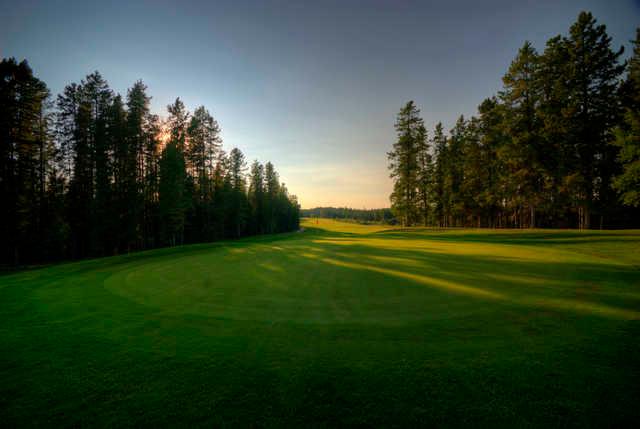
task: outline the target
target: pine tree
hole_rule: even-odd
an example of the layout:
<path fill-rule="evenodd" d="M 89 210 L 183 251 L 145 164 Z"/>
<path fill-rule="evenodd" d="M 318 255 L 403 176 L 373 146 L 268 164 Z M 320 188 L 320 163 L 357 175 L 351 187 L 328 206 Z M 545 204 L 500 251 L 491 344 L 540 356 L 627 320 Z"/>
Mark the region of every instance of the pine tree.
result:
<path fill-rule="evenodd" d="M 488 167 L 480 141 L 480 126 L 478 118 L 472 117 L 467 126 L 466 133 L 462 150 L 462 164 L 463 176 L 460 188 L 461 199 L 463 207 L 465 225 L 473 225 L 478 227 L 482 227 L 482 219 L 487 216 L 484 212 L 483 195 L 481 191 L 486 185 L 488 180 Z"/>
<path fill-rule="evenodd" d="M 422 126 L 417 137 L 417 165 L 418 169 L 417 174 L 417 192 L 418 206 L 424 227 L 429 224 L 431 212 L 431 206 L 433 174 L 433 167 L 429 144 L 426 129 Z"/>
<path fill-rule="evenodd" d="M 435 163 L 434 168 L 433 191 L 433 197 L 435 201 L 434 208 L 434 216 L 439 227 L 446 227 L 449 210 L 446 206 L 448 199 L 445 188 L 445 177 L 448 169 L 447 160 L 447 139 L 444 133 L 442 123 L 436 124 L 432 141 L 434 152 Z"/>
<path fill-rule="evenodd" d="M 248 199 L 251 211 L 251 216 L 254 233 L 263 233 L 266 225 L 264 209 L 265 203 L 264 174 L 264 167 L 257 160 L 252 163 L 250 174 L 248 195 Z"/>
<path fill-rule="evenodd" d="M 70 250 L 73 258 L 80 258 L 88 256 L 91 247 L 90 243 L 91 231 L 91 216 L 93 205 L 94 184 L 93 180 L 95 152 L 91 136 L 92 121 L 92 106 L 86 95 L 83 85 L 74 83 L 65 87 L 63 94 L 59 95 L 57 100 L 59 129 L 63 142 L 63 147 L 69 154 L 68 158 L 70 179 L 68 195 L 67 216 L 69 220 L 71 245 Z"/>
<path fill-rule="evenodd" d="M 499 152 L 501 159 L 508 171 L 508 176 L 504 177 L 508 194 L 512 196 L 511 203 L 515 224 L 522 227 L 526 226 L 535 227 L 536 208 L 540 204 L 545 171 L 542 168 L 540 160 L 543 146 L 541 141 L 539 120 L 536 113 L 539 105 L 540 93 L 538 85 L 538 74 L 539 60 L 536 51 L 529 42 L 525 42 L 503 79 L 504 90 L 499 94 L 506 108 L 505 123 L 509 139 Z"/>
<path fill-rule="evenodd" d="M 162 235 L 165 243 L 173 246 L 184 242 L 185 230 L 185 219 L 187 208 L 190 202 L 187 193 L 187 178 L 184 151 L 186 143 L 186 136 L 188 113 L 182 101 L 178 97 L 174 104 L 167 106 L 170 115 L 167 122 L 170 136 L 169 141 L 162 153 L 160 161 L 159 204 L 159 208 L 163 231 Z"/>
<path fill-rule="evenodd" d="M 93 153 L 94 186 L 92 208 L 90 216 L 91 245 L 90 254 L 102 256 L 110 252 L 112 232 L 108 226 L 108 222 L 93 222 L 92 219 L 112 219 L 112 195 L 111 178 L 113 174 L 112 161 L 112 149 L 108 137 L 109 130 L 107 120 L 107 112 L 112 101 L 113 95 L 106 82 L 97 70 L 86 77 L 82 85 L 91 110 L 90 129 L 90 143 Z"/>
<path fill-rule="evenodd" d="M 103 220 L 108 224 L 108 228 L 111 232 L 112 247 L 114 252 L 124 251 L 128 250 L 129 236 L 129 226 L 126 222 L 130 221 L 128 203 L 131 184 L 131 171 L 130 152 L 127 137 L 127 113 L 121 95 L 117 94 L 114 98 L 108 111 L 107 121 L 108 125 L 108 143 L 113 152 L 112 158 L 113 168 L 113 205 L 112 210 L 114 216 Z"/>
<path fill-rule="evenodd" d="M 483 101 L 478 108 L 479 114 L 478 123 L 480 138 L 481 162 L 484 166 L 485 175 L 482 180 L 480 195 L 480 205 L 485 208 L 487 218 L 486 222 L 489 227 L 502 226 L 502 203 L 505 199 L 503 188 L 504 181 L 501 180 L 505 173 L 503 165 L 498 156 L 498 151 L 506 142 L 504 122 L 504 108 L 494 96 Z"/>
<path fill-rule="evenodd" d="M 479 107 L 479 117 L 466 121 L 461 116 L 447 138 L 437 127 L 432 142 L 434 157 L 432 194 L 433 217 L 441 226 L 476 225 L 529 227 L 550 226 L 590 228 L 592 216 L 598 216 L 598 226 L 607 225 L 605 218 L 611 219 L 611 225 L 628 225 L 634 214 L 633 210 L 622 208 L 610 188 L 612 183 L 628 204 L 637 196 L 637 165 L 635 104 L 630 104 L 632 65 L 622 91 L 618 91 L 618 80 L 625 66 L 619 61 L 622 50 L 614 51 L 604 25 L 598 25 L 590 13 L 582 12 L 566 37 L 560 35 L 549 40 L 542 55 L 538 55 L 530 43 L 524 43 L 503 79 L 504 88 L 499 97 L 485 100 Z M 389 157 L 394 185 L 392 204 L 399 220 L 406 225 L 416 198 L 408 197 L 415 191 L 420 196 L 420 174 L 412 184 L 411 168 L 414 151 L 406 133 L 401 133 Z M 615 126 L 621 124 L 621 107 L 624 107 L 625 119 L 615 132 L 615 144 L 610 144 Z M 420 157 L 416 155 L 416 163 L 420 164 Z"/>
<path fill-rule="evenodd" d="M 213 238 L 212 209 L 210 202 L 212 198 L 212 176 L 215 159 L 220 148 L 220 128 L 218 124 L 204 107 L 202 105 L 194 111 L 187 129 L 188 141 L 186 152 L 187 169 L 193 184 L 193 199 L 190 226 L 196 236 L 206 240 Z"/>
<path fill-rule="evenodd" d="M 206 198 L 210 192 L 209 185 L 209 178 L 212 172 L 217 154 L 220 148 L 220 128 L 217 122 L 203 106 L 199 106 L 194 112 L 191 118 L 187 131 L 189 144 L 186 156 L 189 166 L 190 173 L 196 180 L 198 191 L 198 199 L 202 201 Z"/>
<path fill-rule="evenodd" d="M 175 141 L 170 141 L 163 150 L 160 162 L 159 205 L 159 209 L 161 220 L 163 243 L 173 246 L 183 243 L 185 220 L 185 165 L 183 155 Z"/>
<path fill-rule="evenodd" d="M 226 229 L 228 214 L 228 206 L 227 202 L 229 198 L 230 187 L 227 186 L 228 168 L 228 158 L 224 150 L 220 149 L 215 162 L 215 166 L 213 170 L 212 179 L 213 194 L 212 199 L 209 204 L 212 215 L 212 231 L 214 239 L 220 239 L 226 237 Z"/>
<path fill-rule="evenodd" d="M 461 226 L 464 215 L 464 205 L 461 193 L 461 187 L 464 176 L 463 166 L 464 146 L 466 137 L 467 123 L 463 115 L 461 115 L 456 122 L 455 126 L 450 132 L 447 149 L 447 169 L 445 177 L 445 191 L 447 198 L 445 205 L 448 209 L 448 215 L 447 226 Z"/>
<path fill-rule="evenodd" d="M 568 105 L 565 113 L 569 127 L 567 138 L 572 142 L 577 158 L 577 169 L 574 173 L 576 185 L 580 228 L 589 228 L 591 224 L 591 213 L 594 208 L 600 209 L 600 223 L 603 223 L 604 210 L 609 202 L 606 197 L 609 193 L 612 172 L 610 168 L 615 158 L 615 147 L 607 144 L 611 139 L 610 131 L 619 118 L 619 104 L 616 98 L 618 79 L 625 67 L 618 61 L 623 52 L 622 48 L 616 52 L 611 49 L 611 39 L 606 32 L 606 26 L 597 24 L 591 13 L 581 12 L 576 23 L 571 26 L 568 37 L 564 39 L 568 55 L 569 63 L 566 69 L 567 95 Z"/>
<path fill-rule="evenodd" d="M 614 143 L 619 149 L 618 159 L 622 166 L 622 172 L 613 180 L 613 186 L 620 194 L 621 201 L 628 206 L 639 207 L 640 203 L 640 28 L 637 28 L 633 54 L 628 63 L 628 75 L 622 90 L 624 110 L 624 121 L 616 130 Z"/>
<path fill-rule="evenodd" d="M 272 162 L 267 162 L 265 166 L 265 190 L 266 194 L 265 209 L 265 232 L 272 233 L 276 231 L 276 224 L 277 198 L 280 186 L 278 173 L 276 172 Z"/>
<path fill-rule="evenodd" d="M 169 113 L 169 117 L 167 120 L 167 128 L 169 129 L 170 139 L 176 146 L 177 150 L 184 154 L 186 149 L 187 131 L 189 117 L 189 113 L 180 98 L 176 98 L 175 102 L 167 107 Z"/>
<path fill-rule="evenodd" d="M 0 263 L 20 264 L 110 254 L 167 244 L 172 245 L 260 233 L 286 231 L 299 227 L 299 206 L 295 196 L 290 196 L 270 162 L 265 170 L 258 162 L 254 163 L 251 180 L 247 191 L 244 154 L 235 148 L 228 157 L 221 149 L 220 127 L 204 107 L 199 107 L 191 118 L 180 98 L 168 107 L 169 117 L 166 123 L 169 139 L 160 154 L 162 129 L 159 118 L 149 112 L 149 97 L 143 82 L 137 81 L 127 93 L 126 106 L 120 95 L 114 95 L 99 72 L 91 73 L 79 83 L 69 84 L 57 98 L 54 125 L 46 85 L 34 77 L 27 63 L 8 59 L 0 63 L 0 198 L 0 219 L 5 239 L 0 247 Z M 272 219 L 270 224 L 266 221 L 267 201 L 271 201 Z"/>
<path fill-rule="evenodd" d="M 34 76 L 26 60 L 18 63 L 12 58 L 0 62 L 0 202 L 0 222 L 3 236 L 2 257 L 1 261 L 15 265 L 40 259 L 41 255 L 37 255 L 38 243 L 42 236 L 44 189 L 46 153 L 44 149 L 48 141 L 46 114 L 45 110 L 49 93 L 45 84 Z"/>
<path fill-rule="evenodd" d="M 142 180 L 143 196 L 143 210 L 142 225 L 143 243 L 145 248 L 151 248 L 156 247 L 159 239 L 159 171 L 160 144 L 159 137 L 161 133 L 161 125 L 158 116 L 149 114 L 147 117 L 145 127 L 145 135 L 143 149 L 143 164 L 144 176 Z"/>
<path fill-rule="evenodd" d="M 540 100 L 536 114 L 539 120 L 540 136 L 543 146 L 541 163 L 548 177 L 544 187 L 544 194 L 545 210 L 548 218 L 547 225 L 568 225 L 571 214 L 568 209 L 572 206 L 578 206 L 576 195 L 579 191 L 575 186 L 580 176 L 574 174 L 577 170 L 578 160 L 572 139 L 568 135 L 571 125 L 571 118 L 565 113 L 569 111 L 569 90 L 567 78 L 570 62 L 566 43 L 560 35 L 548 40 L 543 54 L 539 57 L 538 84 L 540 95 Z"/>
<path fill-rule="evenodd" d="M 240 237 L 245 234 L 248 217 L 248 206 L 246 194 L 246 181 L 245 177 L 246 163 L 244 155 L 238 148 L 233 148 L 229 155 L 229 170 L 228 174 L 231 193 L 231 204 L 230 202 L 232 223 L 230 233 L 235 237 Z"/>
<path fill-rule="evenodd" d="M 393 210 L 401 221 L 404 227 L 416 223 L 419 217 L 417 202 L 418 176 L 418 152 L 420 140 L 426 137 L 426 133 L 423 120 L 419 115 L 420 111 L 415 105 L 413 101 L 409 101 L 401 109 L 397 117 L 395 127 L 398 139 L 394 144 L 392 151 L 388 153 L 390 177 L 394 179 L 394 190 L 390 197 Z"/>
<path fill-rule="evenodd" d="M 144 183 L 145 173 L 145 147 L 149 141 L 149 128 L 150 114 L 149 109 L 150 97 L 146 94 L 147 87 L 140 79 L 128 90 L 126 105 L 127 109 L 126 120 L 126 128 L 120 161 L 122 168 L 120 173 L 121 185 L 119 196 L 121 200 L 120 208 L 123 228 L 121 228 L 121 247 L 127 251 L 143 247 L 143 226 L 144 204 L 142 187 Z"/>

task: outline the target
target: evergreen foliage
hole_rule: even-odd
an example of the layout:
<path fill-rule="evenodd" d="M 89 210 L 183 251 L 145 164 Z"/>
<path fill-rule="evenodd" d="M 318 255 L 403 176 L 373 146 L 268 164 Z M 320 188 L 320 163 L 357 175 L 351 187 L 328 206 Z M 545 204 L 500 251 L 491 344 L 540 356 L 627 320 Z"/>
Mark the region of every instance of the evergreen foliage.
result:
<path fill-rule="evenodd" d="M 423 121 L 415 104 L 411 101 L 401 108 L 396 121 L 397 140 L 389 154 L 389 166 L 395 187 L 389 199 L 395 214 L 404 225 L 424 224 L 444 227 L 461 226 L 534 228 L 538 227 L 615 228 L 640 226 L 640 125 L 640 31 L 637 37 L 626 80 L 620 83 L 626 65 L 620 58 L 624 49 L 613 50 L 604 25 L 599 25 L 591 13 L 581 12 L 567 35 L 550 38 L 542 55 L 528 42 L 524 43 L 503 78 L 503 88 L 497 95 L 480 103 L 478 116 L 467 120 L 461 116 L 449 134 L 445 136 L 441 123 L 437 124 L 428 148 Z"/>
<path fill-rule="evenodd" d="M 11 58 L 0 61 L 0 215 L 3 237 L 0 264 L 19 265 L 116 254 L 157 247 L 296 230 L 299 224 L 299 206 L 295 196 L 290 196 L 270 162 L 263 175 L 259 162 L 252 174 L 247 196 L 244 155 L 237 147 L 227 156 L 221 148 L 220 126 L 203 105 L 190 114 L 180 98 L 166 108 L 169 114 L 164 124 L 149 111 L 150 97 L 143 82 L 138 80 L 128 91 L 125 99 L 111 90 L 99 72 L 90 73 L 82 82 L 69 84 L 52 104 L 46 85 L 34 76 L 26 61 L 19 63 Z"/>
<path fill-rule="evenodd" d="M 396 221 L 391 209 L 387 208 L 377 209 L 362 209 L 327 207 L 318 207 L 310 209 L 302 209 L 299 214 L 304 217 L 315 218 L 339 219 L 356 221 L 362 223 L 373 223 L 394 224 Z"/>

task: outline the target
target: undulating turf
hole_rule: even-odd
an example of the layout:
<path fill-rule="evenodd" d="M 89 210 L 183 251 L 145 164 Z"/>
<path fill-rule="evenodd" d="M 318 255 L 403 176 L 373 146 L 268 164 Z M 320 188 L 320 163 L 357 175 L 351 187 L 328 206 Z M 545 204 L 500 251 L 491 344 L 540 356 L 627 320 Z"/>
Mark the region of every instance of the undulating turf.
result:
<path fill-rule="evenodd" d="M 182 424 L 192 426 L 415 426 L 419 425 L 544 426 L 637 426 L 640 422 L 640 231 L 501 231 L 396 229 L 306 219 L 303 232 L 213 244 L 189 246 L 61 265 L 0 276 L 0 426 L 46 425 L 151 426 Z"/>

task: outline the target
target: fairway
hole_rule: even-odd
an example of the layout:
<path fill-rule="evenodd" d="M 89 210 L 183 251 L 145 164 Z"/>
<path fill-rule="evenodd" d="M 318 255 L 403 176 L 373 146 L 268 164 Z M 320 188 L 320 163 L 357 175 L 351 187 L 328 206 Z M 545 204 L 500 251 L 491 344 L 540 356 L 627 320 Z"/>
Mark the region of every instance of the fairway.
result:
<path fill-rule="evenodd" d="M 630 426 L 640 424 L 640 231 L 463 230 L 411 229 L 306 219 L 301 232 L 249 238 L 236 241 L 178 247 L 65 264 L 0 276 L 0 425 L 10 427 L 29 425 L 163 426 L 178 422 L 186 426 L 322 426 L 417 426 L 421 425 L 540 426 Z"/>

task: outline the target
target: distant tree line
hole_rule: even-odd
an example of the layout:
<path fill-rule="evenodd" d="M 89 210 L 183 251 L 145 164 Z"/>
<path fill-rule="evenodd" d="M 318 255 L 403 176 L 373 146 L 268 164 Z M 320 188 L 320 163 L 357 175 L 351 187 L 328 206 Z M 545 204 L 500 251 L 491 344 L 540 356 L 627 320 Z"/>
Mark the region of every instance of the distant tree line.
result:
<path fill-rule="evenodd" d="M 166 122 L 150 112 L 146 86 L 139 80 L 128 91 L 126 97 L 114 93 L 98 72 L 92 73 L 79 83 L 71 83 L 53 102 L 46 84 L 35 77 L 26 61 L 18 62 L 11 58 L 0 62 L 0 205 L 1 263 L 12 265 L 109 255 L 164 246 L 295 230 L 299 224 L 299 206 L 295 196 L 290 195 L 270 161 L 263 165 L 255 160 L 247 176 L 245 156 L 236 147 L 227 154 L 221 149 L 220 126 L 203 106 L 189 113 L 180 99 L 169 105 Z"/>
<path fill-rule="evenodd" d="M 306 217 L 313 217 L 351 220 L 368 223 L 394 223 L 395 219 L 391 209 L 387 208 L 377 209 L 359 209 L 328 207 L 318 207 L 310 209 L 301 209 L 301 216 Z"/>
<path fill-rule="evenodd" d="M 599 25 L 590 13 L 582 12 L 567 35 L 550 38 L 541 54 L 529 42 L 525 42 L 503 78 L 503 90 L 480 104 L 477 116 L 467 119 L 461 116 L 447 136 L 439 122 L 429 137 L 419 110 L 411 100 L 401 109 L 396 122 L 397 140 L 388 156 L 394 185 L 391 201 L 394 212 L 403 225 L 419 224 L 441 226 L 516 227 L 576 227 L 582 229 L 608 227 L 638 227 L 640 223 L 640 60 L 640 28 L 637 32 L 632 58 L 627 62 L 620 60 L 624 49 L 614 50 L 604 25 Z"/>

